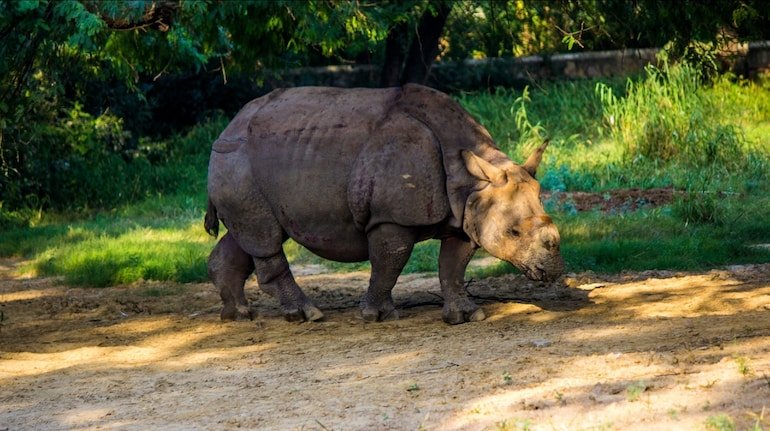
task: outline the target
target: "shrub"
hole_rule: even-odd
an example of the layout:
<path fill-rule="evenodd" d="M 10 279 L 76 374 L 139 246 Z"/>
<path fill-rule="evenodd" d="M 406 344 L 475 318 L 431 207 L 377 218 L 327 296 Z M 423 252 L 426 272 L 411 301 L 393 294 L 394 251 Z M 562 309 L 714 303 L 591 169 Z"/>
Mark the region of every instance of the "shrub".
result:
<path fill-rule="evenodd" d="M 29 208 L 36 209 L 77 210 L 114 207 L 138 201 L 157 194 L 195 193 L 195 189 L 204 189 L 208 154 L 211 143 L 226 124 L 223 118 L 217 117 L 193 129 L 185 136 L 175 136 L 159 142 L 140 140 L 138 146 L 129 145 L 130 134 L 124 130 L 122 120 L 108 113 L 96 116 L 83 112 L 79 105 L 75 105 L 65 116 L 57 122 L 33 131 L 32 139 L 36 142 L 17 165 L 17 171 L 8 173 L 0 184 L 9 186 L 3 187 L 0 201 L 5 209 L 3 219 L 8 219 L 10 212 Z"/>

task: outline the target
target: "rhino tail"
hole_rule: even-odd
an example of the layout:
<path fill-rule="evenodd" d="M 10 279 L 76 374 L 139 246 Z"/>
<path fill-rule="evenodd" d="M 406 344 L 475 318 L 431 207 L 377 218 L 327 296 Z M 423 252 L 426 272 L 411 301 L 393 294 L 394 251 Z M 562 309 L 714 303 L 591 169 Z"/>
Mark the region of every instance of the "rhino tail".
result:
<path fill-rule="evenodd" d="M 219 229 L 219 221 L 216 208 L 211 199 L 208 199 L 208 207 L 204 219 L 204 226 L 207 233 L 215 238 L 218 237 Z"/>

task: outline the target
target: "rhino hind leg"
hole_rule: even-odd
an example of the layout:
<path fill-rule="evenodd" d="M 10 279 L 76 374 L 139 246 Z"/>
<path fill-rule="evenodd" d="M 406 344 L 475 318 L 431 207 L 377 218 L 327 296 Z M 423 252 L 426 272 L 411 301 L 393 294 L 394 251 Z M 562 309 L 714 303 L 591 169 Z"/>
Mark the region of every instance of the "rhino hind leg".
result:
<path fill-rule="evenodd" d="M 265 292 L 278 299 L 281 306 L 285 319 L 289 321 L 317 321 L 324 317 L 323 313 L 310 301 L 297 284 L 291 272 L 283 250 L 281 249 L 276 255 L 264 258 L 254 257 L 255 271 L 260 288 Z"/>
<path fill-rule="evenodd" d="M 367 321 L 382 321 L 399 319 L 392 297 L 392 291 L 397 279 L 410 257 L 415 241 L 414 233 L 410 229 L 392 224 L 383 224 L 374 228 L 368 233 L 369 251 L 369 256 L 371 264 L 371 277 L 367 292 L 363 295 L 360 305 L 363 319 Z"/>
<path fill-rule="evenodd" d="M 441 287 L 444 298 L 444 304 L 442 312 L 442 318 L 446 323 L 453 324 L 484 320 L 486 316 L 481 308 L 470 299 L 464 287 L 464 276 L 465 270 L 476 249 L 470 241 L 455 237 L 442 238 L 439 257 L 439 275 Z"/>
<path fill-rule="evenodd" d="M 215 286 L 219 291 L 223 304 L 220 316 L 222 320 L 253 319 L 253 314 L 249 307 L 244 291 L 244 283 L 254 270 L 254 265 L 252 259 L 237 243 L 230 233 L 227 233 L 218 243 L 210 254 L 208 262 L 208 269 L 209 275 Z"/>

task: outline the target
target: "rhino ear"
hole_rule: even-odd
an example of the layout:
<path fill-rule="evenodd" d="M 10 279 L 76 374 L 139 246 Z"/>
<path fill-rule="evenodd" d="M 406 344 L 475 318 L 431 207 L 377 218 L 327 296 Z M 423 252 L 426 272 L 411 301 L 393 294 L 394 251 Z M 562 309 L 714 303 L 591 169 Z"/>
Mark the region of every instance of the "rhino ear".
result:
<path fill-rule="evenodd" d="M 495 166 L 468 150 L 463 150 L 461 154 L 464 160 L 466 168 L 471 175 L 480 180 L 489 182 L 496 186 L 503 186 L 507 181 L 507 177 L 505 171 Z"/>
<path fill-rule="evenodd" d="M 544 143 L 540 146 L 530 155 L 522 166 L 532 177 L 535 177 L 537 169 L 542 159 L 543 154 L 550 141 L 548 138 Z"/>

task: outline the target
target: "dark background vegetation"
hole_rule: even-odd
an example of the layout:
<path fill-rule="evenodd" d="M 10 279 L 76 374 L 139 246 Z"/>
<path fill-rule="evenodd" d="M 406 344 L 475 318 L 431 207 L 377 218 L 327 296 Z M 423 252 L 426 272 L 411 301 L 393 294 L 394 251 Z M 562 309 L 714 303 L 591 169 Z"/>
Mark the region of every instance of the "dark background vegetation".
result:
<path fill-rule="evenodd" d="M 533 81 L 521 88 L 496 88 L 494 83 L 512 82 L 507 75 L 480 81 L 462 70 L 432 76 L 486 126 L 500 147 L 516 160 L 547 136 L 553 139 L 543 166 L 542 185 L 553 193 L 546 206 L 560 224 L 568 270 L 612 271 L 660 268 L 696 269 L 729 263 L 769 261 L 770 251 L 760 245 L 770 242 L 768 170 L 770 165 L 770 79 L 764 76 L 747 78 L 724 67 L 723 60 L 745 48 L 744 42 L 770 39 L 770 10 L 764 0 L 669 1 L 665 0 L 463 0 L 179 1 L 92 1 L 0 0 L 0 255 L 31 258 L 31 272 L 64 276 L 72 283 L 101 286 L 143 279 L 190 281 L 206 279 L 205 258 L 213 244 L 201 229 L 209 145 L 244 103 L 267 92 L 284 75 L 315 66 L 368 66 L 375 71 L 364 85 L 392 86 L 410 82 L 425 83 L 436 61 L 449 66 L 471 59 L 490 59 L 626 48 L 662 47 L 658 65 L 629 78 Z M 597 193 L 626 187 L 676 189 L 674 202 L 664 207 L 629 211 L 577 213 L 565 193 L 576 190 Z M 418 246 L 406 271 L 435 270 L 437 247 L 430 243 Z M 315 263 L 319 260 L 293 243 L 286 244 L 291 261 Z M 510 270 L 499 266 L 478 276 Z"/>

